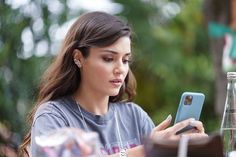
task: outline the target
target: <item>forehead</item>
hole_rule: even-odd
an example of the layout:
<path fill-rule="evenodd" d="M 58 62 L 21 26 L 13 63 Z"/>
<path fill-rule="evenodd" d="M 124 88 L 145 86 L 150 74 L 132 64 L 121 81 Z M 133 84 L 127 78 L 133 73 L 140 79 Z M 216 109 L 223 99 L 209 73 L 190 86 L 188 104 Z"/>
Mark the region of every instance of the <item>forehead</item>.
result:
<path fill-rule="evenodd" d="M 130 38 L 125 36 L 126 37 L 123 37 L 119 38 L 116 42 L 108 46 L 99 48 L 98 47 L 94 48 L 91 48 L 91 50 L 95 49 L 100 52 L 113 52 L 119 54 L 124 54 L 131 53 L 131 42 Z"/>

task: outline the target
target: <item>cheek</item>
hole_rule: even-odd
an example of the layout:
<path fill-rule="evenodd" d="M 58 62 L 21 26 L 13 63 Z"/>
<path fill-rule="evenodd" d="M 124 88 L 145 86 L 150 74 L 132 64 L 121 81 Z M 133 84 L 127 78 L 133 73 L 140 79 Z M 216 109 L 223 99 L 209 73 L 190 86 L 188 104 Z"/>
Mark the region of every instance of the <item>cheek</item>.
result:
<path fill-rule="evenodd" d="M 130 68 L 129 65 L 128 65 L 126 69 L 126 77 L 128 73 Z"/>
<path fill-rule="evenodd" d="M 127 75 L 129 71 L 130 68 L 129 65 L 126 65 L 124 69 L 123 70 L 123 76 L 126 77 L 127 77 Z"/>
<path fill-rule="evenodd" d="M 93 76 L 96 77 L 102 78 L 106 77 L 110 76 L 110 75 L 112 72 L 112 67 L 107 65 L 101 64 L 97 64 L 93 65 L 93 70 L 94 68 L 93 73 L 97 76 Z"/>
<path fill-rule="evenodd" d="M 110 71 L 107 69 L 97 67 L 96 72 L 95 70 L 96 76 L 97 76 L 101 78 L 105 78 L 109 76 L 110 76 Z"/>

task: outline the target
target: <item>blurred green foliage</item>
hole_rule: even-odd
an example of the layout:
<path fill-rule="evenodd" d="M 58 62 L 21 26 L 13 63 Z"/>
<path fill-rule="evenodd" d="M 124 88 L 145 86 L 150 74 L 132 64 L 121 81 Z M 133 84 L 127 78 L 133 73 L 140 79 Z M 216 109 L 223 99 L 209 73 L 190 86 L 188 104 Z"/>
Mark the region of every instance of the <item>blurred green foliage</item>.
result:
<path fill-rule="evenodd" d="M 209 53 L 207 30 L 203 20 L 202 7 L 203 0 L 189 1 L 178 1 L 136 0 L 114 0 L 114 2 L 121 4 L 123 9 L 118 15 L 127 20 L 132 27 L 135 33 L 134 35 L 133 50 L 135 57 L 135 62 L 131 65 L 137 79 L 138 85 L 137 97 L 135 101 L 145 109 L 157 124 L 163 120 L 170 114 L 174 117 L 176 112 L 181 94 L 185 91 L 196 91 L 203 92 L 206 96 L 201 118 L 205 125 L 206 131 L 209 133 L 217 131 L 219 127 L 219 120 L 213 111 L 214 105 L 214 88 L 213 65 L 210 52 Z M 37 85 L 43 71 L 50 62 L 57 48 L 48 49 L 48 53 L 42 56 L 36 56 L 37 45 L 42 40 L 48 42 L 49 47 L 53 45 L 52 39 L 50 32 L 54 28 L 75 17 L 86 11 L 81 8 L 76 11 L 71 12 L 65 1 L 57 1 L 63 6 L 61 11 L 56 14 L 49 11 L 49 5 L 44 1 L 31 1 L 22 7 L 14 8 L 6 1 L 0 0 L 0 101 L 0 122 L 5 125 L 13 132 L 19 133 L 21 137 L 27 130 L 26 120 L 25 122 L 27 112 L 32 108 L 37 89 Z M 22 34 L 24 30 L 28 30 L 32 33 L 34 46 L 29 52 L 31 55 L 24 55 L 25 51 Z M 39 32 L 35 31 L 35 22 L 38 18 L 42 19 L 43 27 Z M 33 7 L 35 4 L 38 14 L 29 14 L 23 9 Z M 168 10 L 168 5 L 173 7 Z"/>
<path fill-rule="evenodd" d="M 210 133 L 213 132 L 218 131 L 219 125 L 219 121 L 214 112 L 214 84 L 213 65 L 211 55 L 209 51 L 207 31 L 206 27 L 204 23 L 204 18 L 202 10 L 202 0 L 192 1 L 186 1 L 183 3 L 178 3 L 181 10 L 177 15 L 169 18 L 163 16 L 163 6 L 159 6 L 157 1 L 148 1 L 148 3 L 144 1 L 128 0 L 130 1 L 120 0 L 116 0 L 120 3 L 124 4 L 124 10 L 121 14 L 132 24 L 135 34 L 134 45 L 134 49 L 136 56 L 136 61 L 132 68 L 137 78 L 138 84 L 138 93 L 136 101 L 139 104 L 148 112 L 157 124 L 166 118 L 170 113 L 174 117 L 176 112 L 181 94 L 185 91 L 192 91 L 203 92 L 206 96 L 206 98 L 202 113 L 201 118 L 205 125 L 206 131 Z M 170 1 L 164 5 L 174 4 Z M 135 3 L 135 5 L 131 5 L 131 3 Z"/>

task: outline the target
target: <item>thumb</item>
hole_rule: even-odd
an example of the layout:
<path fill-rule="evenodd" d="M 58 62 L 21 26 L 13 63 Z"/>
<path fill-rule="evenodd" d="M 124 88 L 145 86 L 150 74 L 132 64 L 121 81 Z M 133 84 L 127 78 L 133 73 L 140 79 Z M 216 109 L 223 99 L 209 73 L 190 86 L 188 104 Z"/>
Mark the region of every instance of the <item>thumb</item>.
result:
<path fill-rule="evenodd" d="M 171 114 L 170 116 L 169 114 L 168 117 L 166 119 L 153 129 L 153 131 L 160 131 L 165 129 L 170 125 L 172 118 Z"/>

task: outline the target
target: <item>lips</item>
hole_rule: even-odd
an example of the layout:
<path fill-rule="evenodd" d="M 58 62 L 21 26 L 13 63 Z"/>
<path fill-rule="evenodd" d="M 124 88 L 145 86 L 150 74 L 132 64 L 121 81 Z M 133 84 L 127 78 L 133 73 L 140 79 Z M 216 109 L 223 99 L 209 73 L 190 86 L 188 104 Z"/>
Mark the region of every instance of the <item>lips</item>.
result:
<path fill-rule="evenodd" d="M 120 87 L 122 84 L 123 83 L 122 79 L 112 79 L 114 80 L 108 81 L 115 87 Z"/>

